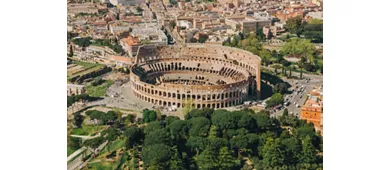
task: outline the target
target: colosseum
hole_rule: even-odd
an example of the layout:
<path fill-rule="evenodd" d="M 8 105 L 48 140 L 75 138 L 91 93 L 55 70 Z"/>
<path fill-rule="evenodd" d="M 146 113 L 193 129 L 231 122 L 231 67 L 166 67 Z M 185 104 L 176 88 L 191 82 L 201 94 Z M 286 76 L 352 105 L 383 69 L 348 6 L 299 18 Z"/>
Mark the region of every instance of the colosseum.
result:
<path fill-rule="evenodd" d="M 192 104 L 194 108 L 223 108 L 241 104 L 251 96 L 258 98 L 260 97 L 260 69 L 261 59 L 257 56 L 249 52 L 240 49 L 217 45 L 193 44 L 183 44 L 185 45 L 163 46 L 148 46 L 140 47 L 130 74 L 130 81 L 133 94 L 139 99 L 156 105 L 181 108 L 188 104 Z"/>

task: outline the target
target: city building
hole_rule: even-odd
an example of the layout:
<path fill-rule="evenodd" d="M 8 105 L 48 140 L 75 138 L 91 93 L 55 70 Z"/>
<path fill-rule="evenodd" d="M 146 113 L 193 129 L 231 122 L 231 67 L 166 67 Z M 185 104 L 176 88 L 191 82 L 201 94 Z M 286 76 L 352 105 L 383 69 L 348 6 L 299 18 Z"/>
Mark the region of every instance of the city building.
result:
<path fill-rule="evenodd" d="M 308 94 L 308 98 L 305 103 L 302 107 L 301 110 L 301 114 L 300 119 L 308 120 L 306 121 L 309 122 L 313 123 L 317 131 L 322 129 L 323 108 L 322 96 L 323 96 L 321 91 L 318 90 L 320 89 L 314 89 Z"/>
<path fill-rule="evenodd" d="M 110 3 L 116 6 L 120 5 L 121 6 L 137 6 L 143 3 L 145 3 L 145 0 L 110 0 Z"/>
<path fill-rule="evenodd" d="M 230 26 L 231 26 L 232 29 L 247 32 L 255 32 L 258 30 L 256 29 L 262 28 L 265 26 L 271 26 L 272 22 L 269 17 L 260 17 L 254 18 L 256 17 L 240 16 L 232 16 L 234 17 L 229 17 L 225 19 L 225 23 Z"/>
<path fill-rule="evenodd" d="M 138 48 L 142 45 L 139 37 L 131 36 L 131 35 L 126 38 L 121 39 L 120 42 L 121 47 L 122 45 L 123 50 L 129 54 L 129 56 L 135 56 L 137 54 Z"/>
<path fill-rule="evenodd" d="M 310 13 L 306 14 L 306 18 L 307 17 L 314 19 L 321 19 L 322 21 L 323 17 L 323 12 L 322 11 L 319 11 L 315 12 L 308 12 Z"/>
<path fill-rule="evenodd" d="M 167 45 L 168 43 L 168 39 L 164 32 L 161 30 L 156 26 L 157 27 L 151 27 L 147 28 L 143 27 L 139 27 L 133 28 L 133 30 L 131 33 L 132 35 L 140 38 L 141 42 L 144 42 L 148 44 L 159 45 Z"/>

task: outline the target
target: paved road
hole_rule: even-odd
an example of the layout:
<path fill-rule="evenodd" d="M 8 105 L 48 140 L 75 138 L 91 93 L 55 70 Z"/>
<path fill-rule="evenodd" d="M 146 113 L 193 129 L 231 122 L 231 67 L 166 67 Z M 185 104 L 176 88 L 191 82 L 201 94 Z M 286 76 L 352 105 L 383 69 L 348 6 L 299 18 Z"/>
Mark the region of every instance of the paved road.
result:
<path fill-rule="evenodd" d="M 83 157 L 82 159 L 83 155 L 78 156 L 75 160 L 74 160 L 67 165 L 67 170 L 79 170 L 81 169 L 88 164 L 89 161 L 92 160 L 92 157 L 87 160 L 83 162 Z M 96 149 L 95 155 L 96 155 L 107 145 L 108 141 L 107 141 L 103 143 Z"/>
<path fill-rule="evenodd" d="M 86 147 L 83 147 L 77 150 L 73 153 L 67 157 L 67 161 L 69 161 L 75 157 L 75 156 L 79 155 L 79 154 L 87 149 Z"/>
<path fill-rule="evenodd" d="M 84 141 L 85 140 L 92 139 L 100 136 L 100 133 L 94 136 L 90 136 L 78 135 L 71 135 L 71 137 L 80 138 Z"/>
<path fill-rule="evenodd" d="M 289 79 L 283 78 L 284 81 L 288 82 L 294 87 L 298 86 L 299 87 L 303 86 L 306 89 L 302 92 L 298 94 L 296 90 L 294 90 L 292 94 L 286 95 L 285 99 L 287 99 L 290 101 L 290 105 L 287 108 L 290 115 L 291 112 L 295 115 L 299 117 L 300 116 L 301 108 L 307 98 L 307 94 L 312 90 L 314 86 L 318 87 L 323 85 L 323 81 L 322 76 L 306 74 L 304 74 L 304 78 L 310 77 L 310 81 L 306 84 L 306 80 L 299 80 Z M 272 114 L 272 116 L 278 116 L 282 115 L 284 108 L 277 112 Z M 298 109 L 295 104 L 294 105 L 295 101 L 299 106 Z"/>

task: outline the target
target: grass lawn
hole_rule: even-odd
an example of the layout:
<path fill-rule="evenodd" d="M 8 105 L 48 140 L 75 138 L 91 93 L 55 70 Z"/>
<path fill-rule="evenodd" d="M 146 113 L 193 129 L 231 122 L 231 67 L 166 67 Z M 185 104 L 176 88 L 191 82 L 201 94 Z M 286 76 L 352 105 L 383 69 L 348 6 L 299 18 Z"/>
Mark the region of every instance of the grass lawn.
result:
<path fill-rule="evenodd" d="M 123 155 L 119 157 L 114 157 L 113 160 L 115 161 L 103 161 L 101 160 L 106 160 L 106 156 L 112 152 L 115 151 L 119 152 L 117 151 L 121 148 L 124 147 L 125 143 L 125 138 L 120 138 L 110 143 L 105 147 L 104 148 L 99 155 L 95 160 L 100 160 L 100 162 L 94 162 L 89 164 L 89 167 L 91 167 L 91 169 L 112 170 L 118 167 L 118 165 L 123 166 L 124 163 L 126 162 L 128 155 Z M 108 150 L 109 147 L 109 152 Z"/>
<path fill-rule="evenodd" d="M 98 126 L 88 125 L 84 125 L 80 128 L 77 128 L 73 129 L 71 134 L 76 135 L 91 135 L 98 132 L 102 131 L 107 126 Z"/>
<path fill-rule="evenodd" d="M 110 143 L 105 147 L 104 148 L 101 153 L 103 153 L 100 155 L 106 155 L 106 151 L 108 155 L 108 148 L 110 152 L 111 152 L 115 150 L 117 150 L 123 147 L 124 147 L 126 139 L 125 141 L 125 138 L 121 139 L 123 138 L 120 138 Z"/>
<path fill-rule="evenodd" d="M 105 81 L 101 84 L 97 86 L 94 86 L 90 85 L 86 86 L 86 92 L 89 96 L 94 97 L 99 97 L 104 96 L 104 95 L 106 91 L 114 82 L 110 80 L 103 80 Z"/>
<path fill-rule="evenodd" d="M 100 64 L 93 63 L 78 61 L 74 61 L 75 64 L 80 65 L 84 67 L 92 67 L 102 65 Z"/>
<path fill-rule="evenodd" d="M 92 163 L 89 163 L 88 165 L 91 169 L 98 170 L 114 170 L 116 168 L 117 164 L 118 163 L 112 162 L 96 162 Z"/>
<path fill-rule="evenodd" d="M 67 156 L 71 155 L 71 154 L 77 150 L 76 148 L 72 148 L 68 146 L 67 147 Z"/>

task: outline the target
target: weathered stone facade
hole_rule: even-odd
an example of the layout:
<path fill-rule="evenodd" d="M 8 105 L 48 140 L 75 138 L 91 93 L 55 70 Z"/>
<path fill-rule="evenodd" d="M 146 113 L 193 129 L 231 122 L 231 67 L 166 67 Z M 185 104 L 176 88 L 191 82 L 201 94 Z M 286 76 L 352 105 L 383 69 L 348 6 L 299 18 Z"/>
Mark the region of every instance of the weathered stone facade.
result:
<path fill-rule="evenodd" d="M 85 90 L 84 85 L 68 84 L 67 85 L 67 96 L 78 95 L 85 93 Z"/>
<path fill-rule="evenodd" d="M 222 108 L 240 104 L 247 99 L 249 95 L 260 97 L 260 67 L 261 59 L 257 56 L 249 52 L 239 49 L 217 45 L 195 44 L 184 44 L 186 45 L 166 46 L 147 46 L 140 48 L 134 65 L 131 70 L 130 77 L 132 91 L 136 97 L 142 100 L 162 106 L 170 106 L 183 107 L 190 99 L 192 104 L 195 108 L 202 108 L 206 107 L 213 108 Z"/>

